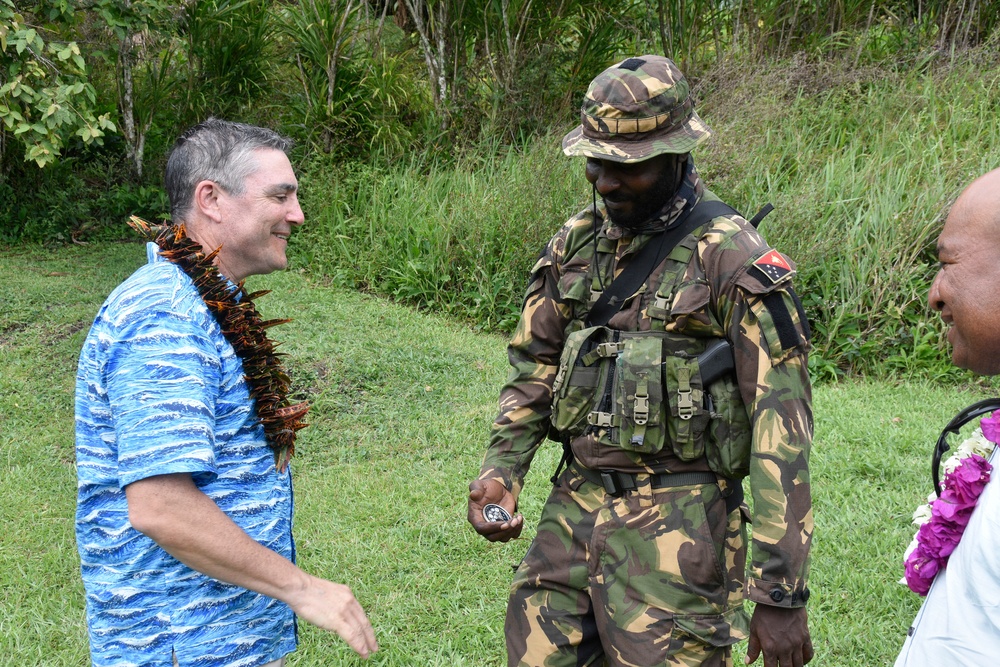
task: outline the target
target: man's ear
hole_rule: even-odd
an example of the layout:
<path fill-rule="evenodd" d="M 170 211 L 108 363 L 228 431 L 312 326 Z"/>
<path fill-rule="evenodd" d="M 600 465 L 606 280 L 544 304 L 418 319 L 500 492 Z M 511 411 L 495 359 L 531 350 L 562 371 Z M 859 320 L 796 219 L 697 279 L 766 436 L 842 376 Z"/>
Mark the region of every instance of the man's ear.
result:
<path fill-rule="evenodd" d="M 224 193 L 220 186 L 213 181 L 207 180 L 202 180 L 196 184 L 194 192 L 193 205 L 196 213 L 208 218 L 214 222 L 222 222 L 222 217 L 219 199 Z"/>

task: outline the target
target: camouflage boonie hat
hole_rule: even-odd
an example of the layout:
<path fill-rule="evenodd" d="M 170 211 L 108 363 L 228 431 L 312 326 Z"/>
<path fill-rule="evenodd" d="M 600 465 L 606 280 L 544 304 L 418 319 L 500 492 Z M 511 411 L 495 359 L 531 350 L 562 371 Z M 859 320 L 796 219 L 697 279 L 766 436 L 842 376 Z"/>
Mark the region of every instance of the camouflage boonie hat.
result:
<path fill-rule="evenodd" d="M 625 163 L 638 162 L 666 153 L 684 154 L 710 137 L 711 132 L 695 112 L 687 81 L 671 60 L 661 56 L 646 55 L 622 61 L 599 74 L 590 84 L 581 109 L 581 125 L 567 134 L 562 141 L 563 152 L 569 156 L 585 156 Z"/>

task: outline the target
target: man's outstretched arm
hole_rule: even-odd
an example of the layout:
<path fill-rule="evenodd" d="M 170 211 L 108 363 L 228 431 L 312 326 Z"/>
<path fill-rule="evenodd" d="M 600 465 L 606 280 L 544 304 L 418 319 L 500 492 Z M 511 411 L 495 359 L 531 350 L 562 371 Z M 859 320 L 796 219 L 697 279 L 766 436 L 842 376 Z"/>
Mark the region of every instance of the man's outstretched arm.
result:
<path fill-rule="evenodd" d="M 348 587 L 310 575 L 279 554 L 253 540 L 195 485 L 189 474 L 171 474 L 144 478 L 125 487 L 131 525 L 153 540 L 162 548 L 187 566 L 212 578 L 248 589 L 284 602 L 301 618 L 319 627 L 339 634 L 359 655 L 366 658 L 378 649 L 373 630 L 364 611 Z"/>

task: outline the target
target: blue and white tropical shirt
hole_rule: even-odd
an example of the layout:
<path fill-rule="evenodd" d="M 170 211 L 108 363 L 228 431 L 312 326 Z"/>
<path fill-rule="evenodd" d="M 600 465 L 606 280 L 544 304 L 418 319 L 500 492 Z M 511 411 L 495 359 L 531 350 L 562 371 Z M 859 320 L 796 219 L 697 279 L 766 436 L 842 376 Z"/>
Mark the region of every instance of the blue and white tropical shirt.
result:
<path fill-rule="evenodd" d="M 78 476 L 77 541 L 86 593 L 87 621 L 94 666 L 170 666 L 175 652 L 180 666 L 258 666 L 277 659 L 296 648 L 295 618 L 289 607 L 277 600 L 206 577 L 179 562 L 130 525 L 124 487 L 138 480 L 168 473 L 190 473 L 197 486 L 255 540 L 293 561 L 292 523 L 293 505 L 290 473 L 279 474 L 258 421 L 240 361 L 188 276 L 174 264 L 157 256 L 155 243 L 147 246 L 148 261 L 109 296 L 96 318 L 80 355 L 76 389 L 76 449 Z"/>

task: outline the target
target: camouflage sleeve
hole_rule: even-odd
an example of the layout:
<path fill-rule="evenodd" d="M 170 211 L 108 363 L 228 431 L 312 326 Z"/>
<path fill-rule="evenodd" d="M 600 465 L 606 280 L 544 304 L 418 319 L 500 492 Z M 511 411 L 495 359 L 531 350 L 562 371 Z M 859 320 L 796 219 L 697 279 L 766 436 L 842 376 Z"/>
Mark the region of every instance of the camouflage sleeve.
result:
<path fill-rule="evenodd" d="M 508 356 L 511 367 L 507 381 L 501 390 L 498 415 L 491 429 L 490 440 L 479 478 L 498 480 L 518 497 L 535 452 L 549 430 L 553 385 L 571 309 L 560 295 L 559 282 L 562 272 L 561 263 L 567 231 L 575 221 L 571 220 L 547 245 L 531 272 L 519 324 L 508 346 Z"/>
<path fill-rule="evenodd" d="M 801 607 L 808 598 L 807 584 L 813 523 L 808 463 L 813 431 L 810 382 L 807 365 L 810 333 L 808 323 L 792 286 L 795 265 L 781 254 L 769 248 L 756 232 L 746 227 L 728 242 L 744 251 L 729 253 L 729 259 L 742 256 L 742 264 L 721 271 L 728 277 L 721 290 L 720 304 L 728 336 L 734 345 L 739 385 L 751 419 L 753 434 L 750 468 L 750 480 L 753 502 L 752 556 L 747 579 L 746 597 L 755 602 L 785 607 Z"/>

